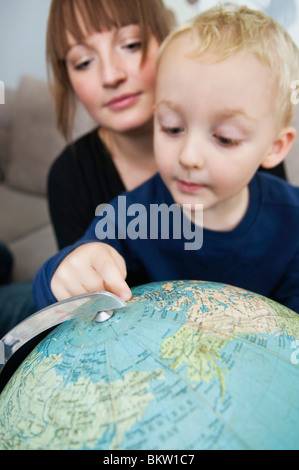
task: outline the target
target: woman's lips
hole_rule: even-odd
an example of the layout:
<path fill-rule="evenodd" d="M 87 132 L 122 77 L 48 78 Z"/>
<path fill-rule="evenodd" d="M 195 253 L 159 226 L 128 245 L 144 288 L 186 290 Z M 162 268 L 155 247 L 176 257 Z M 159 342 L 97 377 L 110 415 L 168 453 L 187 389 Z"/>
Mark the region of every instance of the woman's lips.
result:
<path fill-rule="evenodd" d="M 203 189 L 204 187 L 203 185 L 191 182 L 184 181 L 182 180 L 177 180 L 177 183 L 179 188 L 182 192 L 189 193 L 194 193 L 199 191 Z"/>
<path fill-rule="evenodd" d="M 106 108 L 107 107 L 112 110 L 118 110 L 123 109 L 130 106 L 135 103 L 138 99 L 140 95 L 140 93 L 137 93 L 133 94 L 125 94 L 114 98 L 106 104 Z"/>

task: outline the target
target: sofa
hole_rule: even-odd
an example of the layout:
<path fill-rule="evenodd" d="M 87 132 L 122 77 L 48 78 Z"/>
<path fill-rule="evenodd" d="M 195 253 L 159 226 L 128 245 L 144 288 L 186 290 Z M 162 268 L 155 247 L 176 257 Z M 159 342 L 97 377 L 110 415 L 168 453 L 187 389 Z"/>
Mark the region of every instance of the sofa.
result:
<path fill-rule="evenodd" d="M 51 256 L 57 251 L 56 241 L 50 221 L 46 196 L 47 186 L 47 174 L 52 163 L 66 144 L 56 127 L 54 103 L 51 97 L 46 83 L 31 76 L 22 76 L 16 89 L 5 88 L 5 104 L 0 104 L 0 241 L 6 243 L 14 258 L 13 273 L 13 281 L 24 281 L 32 279 L 38 268 Z M 93 128 L 95 124 L 89 117 L 83 108 L 79 108 L 75 120 L 74 139 Z"/>
<path fill-rule="evenodd" d="M 17 89 L 5 89 L 5 104 L 0 105 L 0 241 L 5 242 L 13 254 L 14 260 L 13 281 L 23 281 L 32 279 L 38 268 L 51 256 L 57 251 L 56 243 L 49 216 L 46 196 L 47 176 L 50 165 L 66 144 L 56 128 L 54 105 L 46 83 L 30 76 L 22 76 Z M 286 169 L 289 181 L 295 185 L 299 185 L 299 111 L 294 121 L 298 132 L 298 137 L 286 161 Z M 75 121 L 73 138 L 77 138 L 92 129 L 95 125 L 83 108 L 79 106 Z"/>

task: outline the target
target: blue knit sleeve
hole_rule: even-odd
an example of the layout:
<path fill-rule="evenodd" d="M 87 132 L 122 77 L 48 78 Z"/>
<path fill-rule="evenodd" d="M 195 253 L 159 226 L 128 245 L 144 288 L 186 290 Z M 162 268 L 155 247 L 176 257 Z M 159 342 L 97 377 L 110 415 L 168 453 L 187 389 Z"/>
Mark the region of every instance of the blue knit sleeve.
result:
<path fill-rule="evenodd" d="M 35 276 L 33 283 L 33 297 L 38 309 L 42 309 L 58 301 L 53 294 L 51 288 L 51 281 L 54 274 L 61 262 L 73 251 L 80 246 L 84 244 L 98 242 L 103 242 L 115 247 L 120 253 L 120 249 L 117 238 L 111 240 L 108 238 L 102 239 L 99 236 L 97 226 L 101 218 L 102 213 L 105 209 L 103 204 L 103 210 L 99 212 L 83 236 L 75 243 L 61 250 L 47 261 L 44 264 L 39 270 Z M 115 230 L 115 222 L 114 219 L 109 221 L 109 225 L 111 225 L 111 230 Z"/>
<path fill-rule="evenodd" d="M 75 249 L 73 245 L 62 250 L 55 255 L 46 262 L 44 264 L 38 271 L 35 276 L 33 283 L 33 297 L 36 305 L 38 309 L 42 309 L 58 301 L 53 294 L 50 286 L 52 278 L 55 272 L 59 265 L 69 253 Z"/>

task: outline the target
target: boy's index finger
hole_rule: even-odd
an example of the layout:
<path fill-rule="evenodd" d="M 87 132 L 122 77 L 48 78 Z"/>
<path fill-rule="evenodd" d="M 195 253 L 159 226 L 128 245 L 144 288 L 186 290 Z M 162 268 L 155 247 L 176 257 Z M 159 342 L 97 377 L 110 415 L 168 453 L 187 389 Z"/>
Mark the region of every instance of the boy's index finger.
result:
<path fill-rule="evenodd" d="M 103 278 L 105 289 L 106 290 L 120 297 L 122 300 L 127 301 L 132 297 L 132 294 L 130 288 L 121 274 L 118 267 L 115 266 L 115 269 L 111 268 L 107 273 L 103 274 Z"/>
<path fill-rule="evenodd" d="M 122 299 L 126 301 L 130 299 L 132 296 L 131 290 L 125 280 L 126 276 L 126 269 L 125 264 L 122 257 L 116 252 L 119 257 L 111 256 L 112 255 L 102 257 L 101 259 L 95 260 L 94 264 L 94 268 L 100 275 L 103 280 L 105 290 L 117 295 Z"/>

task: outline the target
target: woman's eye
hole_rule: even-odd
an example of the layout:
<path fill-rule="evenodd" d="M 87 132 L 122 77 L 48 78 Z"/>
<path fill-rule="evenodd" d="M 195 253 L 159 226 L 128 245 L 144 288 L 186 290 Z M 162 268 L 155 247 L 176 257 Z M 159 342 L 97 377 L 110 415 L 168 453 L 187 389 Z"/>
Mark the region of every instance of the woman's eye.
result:
<path fill-rule="evenodd" d="M 129 43 L 124 46 L 124 48 L 134 52 L 140 50 L 141 48 L 141 41 L 134 41 L 136 42 Z"/>
<path fill-rule="evenodd" d="M 240 144 L 240 140 L 233 139 L 229 138 L 219 135 L 214 135 L 214 138 L 223 146 L 236 146 Z"/>
<path fill-rule="evenodd" d="M 90 65 L 91 61 L 91 60 L 87 59 L 89 60 L 86 60 L 80 63 L 75 65 L 74 68 L 74 69 L 79 71 L 84 70 Z"/>

